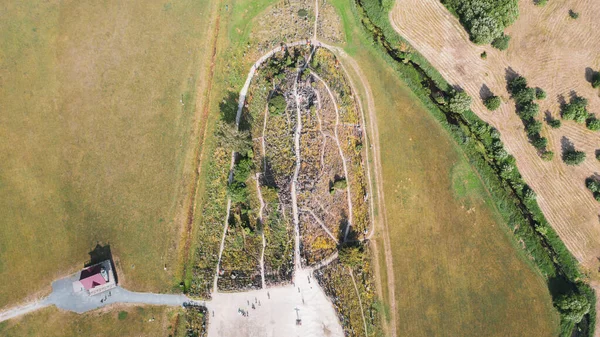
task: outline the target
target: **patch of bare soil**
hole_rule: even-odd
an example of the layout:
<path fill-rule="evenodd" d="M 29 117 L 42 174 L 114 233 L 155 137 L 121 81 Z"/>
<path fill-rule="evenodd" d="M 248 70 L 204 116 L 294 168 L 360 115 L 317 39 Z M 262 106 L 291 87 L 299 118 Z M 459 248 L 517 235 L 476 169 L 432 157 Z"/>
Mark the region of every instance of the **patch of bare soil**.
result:
<path fill-rule="evenodd" d="M 346 40 L 342 29 L 341 19 L 336 12 L 334 7 L 325 0 L 321 0 L 319 6 L 319 17 L 317 21 L 317 34 L 320 40 L 327 42 L 338 44 L 338 43 L 342 43 Z"/>
<path fill-rule="evenodd" d="M 398 33 L 406 39 L 453 85 L 461 87 L 474 98 L 472 109 L 478 116 L 498 129 L 508 151 L 516 158 L 518 167 L 525 180 L 537 193 L 540 206 L 548 220 L 577 259 L 598 276 L 600 241 L 599 205 L 584 185 L 585 178 L 600 171 L 600 163 L 595 158 L 595 151 L 600 145 L 600 133 L 587 130 L 585 126 L 566 121 L 560 129 L 551 129 L 544 123 L 543 135 L 549 138 L 548 149 L 555 152 L 555 158 L 549 162 L 543 161 L 529 142 L 506 89 L 506 76 L 515 72 L 527 78 L 530 86 L 543 88 L 548 94 L 548 99 L 539 102 L 542 114 L 536 118 L 542 121 L 547 113 L 557 119 L 561 103 L 573 93 L 588 98 L 590 112 L 600 112 L 600 98 L 589 82 L 589 68 L 598 69 L 600 65 L 600 7 L 592 0 L 551 1 L 544 7 L 536 7 L 532 1 L 519 1 L 521 16 L 507 32 L 512 38 L 508 51 L 501 52 L 488 46 L 477 46 L 470 42 L 466 31 L 438 0 L 399 0 L 390 14 L 391 23 Z M 583 164 L 575 167 L 567 166 L 560 158 L 562 148 L 567 141 L 586 153 L 587 158 Z M 489 90 L 502 97 L 504 102 L 498 111 L 490 112 L 484 107 L 480 98 Z M 575 21 L 569 17 L 569 8 L 581 14 Z M 487 59 L 481 59 L 480 53 L 487 51 Z"/>
<path fill-rule="evenodd" d="M 253 59 L 257 58 L 261 55 L 283 43 L 287 43 L 311 38 L 313 36 L 315 15 L 314 8 L 314 2 L 311 0 L 290 0 L 288 1 L 278 2 L 266 10 L 255 23 L 250 38 L 250 45 L 256 46 L 256 50 L 249 51 L 255 54 Z"/>

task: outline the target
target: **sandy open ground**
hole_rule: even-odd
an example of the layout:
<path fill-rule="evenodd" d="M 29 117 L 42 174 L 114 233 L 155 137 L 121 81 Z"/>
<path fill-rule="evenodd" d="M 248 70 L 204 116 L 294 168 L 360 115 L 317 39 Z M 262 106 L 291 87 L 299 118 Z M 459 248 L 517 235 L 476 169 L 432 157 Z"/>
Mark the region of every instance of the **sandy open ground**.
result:
<path fill-rule="evenodd" d="M 333 306 L 317 282 L 312 276 L 312 270 L 304 269 L 296 272 L 295 284 L 240 293 L 223 293 L 213 294 L 213 299 L 207 304 L 209 312 L 209 325 L 208 336 L 233 337 L 301 337 L 344 336 Z M 296 314 L 302 321 L 302 325 L 296 325 Z M 243 316 L 238 309 L 248 312 L 247 318 Z M 254 303 L 255 309 L 251 308 Z M 309 283 L 309 274 L 311 278 Z"/>
<path fill-rule="evenodd" d="M 551 130 L 546 124 L 541 134 L 549 139 L 548 149 L 555 152 L 555 158 L 549 162 L 542 161 L 528 140 L 521 121 L 515 112 L 514 103 L 507 94 L 505 77 L 509 68 L 526 77 L 530 86 L 543 88 L 548 94 L 548 98 L 540 103 L 540 121 L 547 112 L 557 119 L 561 100 L 570 98 L 571 90 L 588 99 L 590 112 L 600 112 L 600 101 L 597 90 L 592 89 L 586 78 L 586 68 L 597 70 L 600 66 L 600 7 L 592 0 L 551 1 L 544 7 L 535 7 L 532 1 L 519 1 L 521 16 L 507 32 L 512 36 L 509 49 L 503 53 L 488 46 L 477 46 L 469 41 L 468 35 L 459 22 L 438 0 L 399 0 L 391 12 L 390 17 L 393 27 L 419 51 L 453 85 L 460 86 L 474 98 L 473 109 L 476 114 L 499 130 L 508 151 L 516 157 L 518 167 L 525 180 L 537 193 L 540 206 L 551 224 L 577 259 L 590 269 L 596 271 L 599 265 L 597 258 L 600 254 L 600 225 L 598 215 L 599 205 L 585 187 L 584 180 L 589 176 L 600 171 L 600 164 L 595 158 L 595 152 L 600 146 L 600 133 L 587 130 L 584 125 L 579 125 L 572 122 L 563 122 L 561 129 Z M 568 167 L 560 158 L 562 140 L 570 140 L 578 150 L 584 150 L 588 159 L 578 167 Z M 504 103 L 498 111 L 490 112 L 483 106 L 480 95 L 484 86 L 503 98 Z M 581 14 L 578 20 L 568 18 L 569 8 Z M 488 55 L 486 61 L 479 57 L 484 50 Z"/>

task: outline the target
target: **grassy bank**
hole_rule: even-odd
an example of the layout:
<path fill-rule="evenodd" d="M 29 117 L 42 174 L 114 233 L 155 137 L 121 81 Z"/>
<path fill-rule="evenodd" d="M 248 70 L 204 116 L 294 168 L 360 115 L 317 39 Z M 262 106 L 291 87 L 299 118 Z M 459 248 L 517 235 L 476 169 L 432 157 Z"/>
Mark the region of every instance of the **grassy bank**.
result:
<path fill-rule="evenodd" d="M 21 318 L 0 323 L 0 335 L 7 337 L 36 337 L 40 336 L 49 337 L 80 336 L 101 337 L 108 336 L 131 337 L 141 337 L 170 336 L 178 322 L 183 321 L 183 310 L 165 307 L 148 307 L 126 306 L 110 311 L 88 313 L 80 315 L 75 313 L 61 311 L 53 307 L 45 308 L 36 313 L 27 315 Z"/>
<path fill-rule="evenodd" d="M 555 300 L 564 295 L 570 296 L 583 294 L 592 305 L 590 312 L 579 325 L 578 329 L 584 335 L 593 331 L 595 316 L 593 303 L 595 303 L 594 295 L 588 285 L 582 282 L 583 275 L 579 271 L 577 263 L 545 219 L 535 200 L 535 196 L 522 179 L 515 166 L 514 158 L 506 153 L 496 131 L 483 122 L 470 111 L 460 114 L 449 112 L 445 104 L 449 93 L 449 86 L 429 64 L 392 30 L 386 15 L 393 2 L 357 1 L 357 13 L 366 31 L 377 46 L 378 52 L 406 83 L 427 109 L 460 146 L 467 156 L 470 163 L 477 171 L 494 201 L 494 206 L 512 231 L 546 281 L 549 291 Z M 565 319 L 568 315 L 562 312 L 561 335 L 569 335 L 574 325 Z"/>

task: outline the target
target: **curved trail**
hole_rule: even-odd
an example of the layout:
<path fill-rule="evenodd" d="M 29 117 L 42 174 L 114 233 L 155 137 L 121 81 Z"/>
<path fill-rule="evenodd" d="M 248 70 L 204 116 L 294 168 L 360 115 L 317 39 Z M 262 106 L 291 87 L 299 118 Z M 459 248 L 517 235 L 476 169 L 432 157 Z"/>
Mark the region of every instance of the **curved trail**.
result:
<path fill-rule="evenodd" d="M 300 108 L 300 103 L 297 88 L 298 81 L 302 72 L 308 65 L 316 48 L 313 47 L 309 56 L 304 64 L 298 69 L 293 90 L 296 106 L 296 128 L 294 138 L 296 161 L 296 165 L 292 181 L 291 188 L 292 208 L 294 227 L 295 232 L 294 265 L 295 270 L 301 269 L 300 248 L 299 216 L 297 201 L 297 190 L 298 176 L 301 165 L 300 140 L 300 136 L 302 129 L 302 118 Z"/>
<path fill-rule="evenodd" d="M 336 244 L 339 244 L 338 240 L 325 225 L 317 216 L 311 209 L 302 209 L 301 211 L 307 212 L 310 213 L 315 220 L 328 235 Z"/>
<path fill-rule="evenodd" d="M 255 178 L 257 191 L 257 195 L 259 199 L 260 204 L 259 213 L 259 221 L 263 227 L 261 235 L 262 239 L 262 246 L 260 262 L 261 278 L 261 284 L 262 290 L 266 288 L 265 280 L 264 267 L 264 254 L 266 246 L 266 242 L 264 234 L 263 212 L 264 208 L 264 203 L 260 187 L 259 177 L 261 173 L 257 173 Z"/>
<path fill-rule="evenodd" d="M 365 334 L 365 336 L 368 336 L 368 330 L 366 321 L 364 313 L 363 306 L 359 291 L 354 277 L 353 272 L 351 268 L 348 268 L 351 279 L 355 289 L 356 294 L 358 298 L 361 311 L 361 314 L 363 322 Z"/>
<path fill-rule="evenodd" d="M 277 52 L 281 50 L 281 47 L 277 47 L 268 52 L 258 59 L 252 66 L 243 87 L 240 92 L 238 103 L 238 107 L 235 120 L 236 129 L 239 129 L 239 125 L 244 104 L 245 104 L 246 97 L 249 86 L 257 68 L 265 61 Z M 231 198 L 228 197 L 227 204 L 227 213 L 224 222 L 224 226 L 219 252 L 215 275 L 213 283 L 213 289 L 212 293 L 218 293 L 218 280 L 223 250 L 228 229 L 228 222 L 230 214 L 231 202 Z M 233 170 L 235 163 L 235 151 L 232 151 L 230 169 L 229 178 L 229 182 L 231 182 L 233 178 Z M 306 41 L 297 41 L 286 45 L 289 46 L 294 46 L 306 44 Z"/>
<path fill-rule="evenodd" d="M 334 130 L 334 139 L 337 145 L 340 157 L 341 157 L 345 177 L 347 185 L 346 187 L 348 207 L 349 208 L 348 213 L 348 223 L 345 229 L 344 236 L 344 241 L 346 241 L 349 231 L 353 221 L 353 212 L 351 196 L 350 191 L 350 181 L 348 172 L 347 168 L 346 159 L 342 150 L 338 135 L 339 119 L 339 112 L 336 100 L 327 83 L 319 76 L 315 73 L 311 71 L 310 73 L 316 78 L 325 86 L 332 101 L 336 115 L 336 122 Z"/>
<path fill-rule="evenodd" d="M 361 122 L 365 126 L 364 137 L 367 146 L 366 155 L 367 166 L 366 166 L 369 185 L 369 190 L 372 196 L 369 198 L 371 230 L 366 239 L 371 240 L 376 231 L 376 222 L 380 227 L 383 244 L 387 284 L 388 299 L 391 314 L 390 321 L 390 328 L 385 325 L 386 320 L 382 320 L 389 336 L 397 337 L 396 327 L 397 323 L 396 318 L 395 285 L 391 247 L 391 243 L 388 234 L 387 224 L 388 222 L 385 207 L 385 198 L 382 185 L 383 179 L 381 163 L 380 157 L 379 134 L 376 122 L 377 119 L 373 94 L 369 85 L 368 81 L 355 60 L 350 57 L 340 49 L 336 49 L 339 55 L 344 61 L 339 63 L 350 82 L 351 87 L 354 92 L 358 93 L 354 83 L 344 63 L 348 64 L 358 77 L 364 89 L 365 95 L 367 102 L 367 110 L 369 117 L 367 125 L 365 114 L 359 94 L 355 96 L 359 103 L 358 105 L 361 112 Z M 378 266 L 375 268 L 376 272 L 377 284 L 382 284 L 381 276 L 378 270 L 382 268 L 379 264 L 378 253 L 379 248 L 375 241 L 371 246 L 373 249 L 374 262 Z M 370 160 L 371 154 L 375 173 L 375 183 L 377 195 L 373 195 L 373 178 L 369 164 Z M 379 221 L 375 222 L 375 210 L 376 206 L 379 216 Z M 383 289 L 377 289 L 381 297 L 383 297 Z M 375 204 L 375 196 L 378 200 Z"/>

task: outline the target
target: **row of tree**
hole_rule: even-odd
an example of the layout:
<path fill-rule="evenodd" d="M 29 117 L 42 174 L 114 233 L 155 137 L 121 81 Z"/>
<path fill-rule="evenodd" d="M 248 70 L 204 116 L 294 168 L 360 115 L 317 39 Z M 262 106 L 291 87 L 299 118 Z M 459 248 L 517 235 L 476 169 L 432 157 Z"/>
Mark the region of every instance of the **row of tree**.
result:
<path fill-rule="evenodd" d="M 546 97 L 546 93 L 542 90 L 529 87 L 525 78 L 521 76 L 518 76 L 508 81 L 508 89 L 515 102 L 517 113 L 523 122 L 526 131 L 530 141 L 535 148 L 540 152 L 544 160 L 552 160 L 554 153 L 545 149 L 548 142 L 547 138 L 541 136 L 542 123 L 534 118 L 539 112 L 539 105 L 533 101 L 537 99 L 542 99 Z"/>

